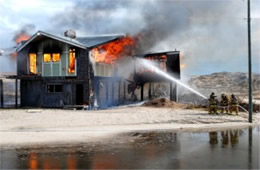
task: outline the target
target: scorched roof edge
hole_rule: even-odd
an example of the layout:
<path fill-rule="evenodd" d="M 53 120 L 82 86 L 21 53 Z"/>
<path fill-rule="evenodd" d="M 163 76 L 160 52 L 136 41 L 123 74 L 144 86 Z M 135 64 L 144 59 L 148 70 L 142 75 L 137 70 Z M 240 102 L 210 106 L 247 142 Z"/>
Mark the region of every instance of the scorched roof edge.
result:
<path fill-rule="evenodd" d="M 17 49 L 18 53 L 20 51 L 31 42 L 37 37 L 42 35 L 56 40 L 69 44 L 74 45 L 72 46 L 76 46 L 80 48 L 86 49 L 87 47 L 85 45 L 78 42 L 69 38 L 59 36 L 55 35 L 45 32 L 41 31 L 37 31 L 33 36 L 22 45 L 19 47 Z"/>
<path fill-rule="evenodd" d="M 21 50 L 36 38 L 36 37 L 41 36 L 45 36 L 62 42 L 84 49 L 91 48 L 107 43 L 118 39 L 124 37 L 124 35 L 109 35 L 85 37 L 77 37 L 76 39 L 72 39 L 67 37 L 63 37 L 61 36 L 55 35 L 42 31 L 37 31 L 30 39 L 26 41 L 17 48 L 17 52 L 21 51 Z"/>
<path fill-rule="evenodd" d="M 178 54 L 181 52 L 179 51 L 163 51 L 161 52 L 150 52 L 143 54 L 138 54 L 134 56 L 137 57 L 143 57 L 151 55 L 161 55 L 166 54 L 170 55 L 174 54 Z"/>

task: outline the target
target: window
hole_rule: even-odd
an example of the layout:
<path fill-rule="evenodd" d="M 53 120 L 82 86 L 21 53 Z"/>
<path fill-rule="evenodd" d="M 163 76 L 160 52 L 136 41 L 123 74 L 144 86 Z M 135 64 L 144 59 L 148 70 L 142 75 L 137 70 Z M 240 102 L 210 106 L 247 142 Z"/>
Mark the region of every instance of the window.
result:
<path fill-rule="evenodd" d="M 30 68 L 29 67 L 30 73 L 36 74 L 36 53 L 30 53 L 29 56 L 29 66 Z"/>
<path fill-rule="evenodd" d="M 95 68 L 95 76 L 110 77 L 114 76 L 116 69 L 114 64 L 98 63 L 96 63 Z"/>
<path fill-rule="evenodd" d="M 47 89 L 46 87 L 47 91 L 47 93 L 59 93 L 63 92 L 63 85 L 47 85 Z"/>
<path fill-rule="evenodd" d="M 154 56 L 148 56 L 144 58 L 148 60 L 149 60 L 155 63 L 157 67 L 159 67 L 162 71 L 167 72 L 167 67 L 166 63 L 167 61 L 167 57 L 166 55 L 162 55 L 156 56 L 152 55 Z M 140 73 L 149 72 L 155 72 L 155 70 L 150 68 L 149 69 L 147 68 L 140 67 L 139 71 Z"/>
<path fill-rule="evenodd" d="M 53 53 L 52 56 L 52 61 L 55 62 L 59 62 L 60 60 L 60 53 Z"/>
<path fill-rule="evenodd" d="M 43 55 L 43 61 L 46 62 L 51 62 L 51 54 L 49 53 L 47 53 Z"/>
<path fill-rule="evenodd" d="M 62 85 L 55 85 L 55 92 L 62 92 L 63 90 L 61 89 L 63 89 Z"/>
<path fill-rule="evenodd" d="M 54 54 L 49 53 L 45 53 L 43 56 L 43 61 L 46 62 L 51 62 L 51 61 L 55 62 L 59 62 L 60 60 L 60 53 L 52 53 Z"/>
<path fill-rule="evenodd" d="M 75 49 L 70 49 L 69 52 L 69 65 L 68 72 L 71 73 L 75 73 L 75 60 L 76 54 Z"/>
<path fill-rule="evenodd" d="M 47 92 L 50 93 L 54 93 L 54 85 L 47 85 Z"/>

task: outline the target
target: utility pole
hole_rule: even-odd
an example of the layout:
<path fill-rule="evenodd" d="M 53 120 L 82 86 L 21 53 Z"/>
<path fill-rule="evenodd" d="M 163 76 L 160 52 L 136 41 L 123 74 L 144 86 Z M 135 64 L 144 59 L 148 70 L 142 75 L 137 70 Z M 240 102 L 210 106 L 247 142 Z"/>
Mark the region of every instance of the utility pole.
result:
<path fill-rule="evenodd" d="M 250 23 L 251 24 L 250 7 L 250 0 L 248 0 L 248 12 L 247 10 L 248 14 L 248 18 L 247 16 L 248 24 L 248 74 L 249 88 L 249 92 L 248 96 L 249 102 L 249 122 L 252 123 L 252 115 L 253 111 L 252 98 L 252 70 L 251 53 L 251 27 Z"/>

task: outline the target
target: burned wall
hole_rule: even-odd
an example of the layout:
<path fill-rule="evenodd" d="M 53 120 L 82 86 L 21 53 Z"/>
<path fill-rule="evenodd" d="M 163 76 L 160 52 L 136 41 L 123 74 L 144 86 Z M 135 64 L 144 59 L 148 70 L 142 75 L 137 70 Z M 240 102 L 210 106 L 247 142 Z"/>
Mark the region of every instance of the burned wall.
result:
<path fill-rule="evenodd" d="M 78 64 L 85 64 L 88 59 L 87 57 L 83 58 L 79 57 L 77 55 L 81 56 L 83 51 L 84 56 L 88 56 L 86 50 L 80 49 L 62 42 L 49 38 L 45 37 L 44 38 L 38 39 L 32 42 L 26 46 L 20 51 L 18 53 L 17 65 L 17 69 L 18 75 L 29 75 L 27 74 L 47 77 L 54 76 L 77 76 L 77 70 Z M 29 58 L 30 54 L 36 54 L 36 72 L 31 72 L 30 67 L 30 62 Z M 75 50 L 75 55 L 76 61 L 72 62 L 76 64 L 71 65 L 71 61 L 70 57 L 71 53 L 71 50 Z M 69 71 L 69 67 L 73 66 L 73 71 Z M 76 60 L 79 58 L 80 62 Z M 84 71 L 81 68 L 80 71 Z"/>
<path fill-rule="evenodd" d="M 124 97 L 123 99 L 124 94 L 123 93 L 127 91 L 125 90 L 124 89 L 123 82 L 124 80 L 119 77 L 95 77 L 94 80 L 94 86 L 95 94 L 97 99 L 97 103 L 100 108 L 105 108 L 113 106 L 116 106 L 124 103 Z"/>
<path fill-rule="evenodd" d="M 174 77 L 179 79 L 181 78 L 180 75 L 180 56 L 179 52 L 174 52 L 172 53 L 168 53 L 167 56 L 167 61 L 166 63 L 168 72 L 167 70 L 167 72 L 171 74 Z"/>
<path fill-rule="evenodd" d="M 91 65 L 91 64 L 89 61 L 89 52 L 88 50 L 78 49 L 77 58 L 77 79 L 82 80 L 84 81 L 82 82 L 83 88 L 83 103 L 88 103 L 89 101 L 89 95 L 91 88 L 91 86 L 93 78 L 90 74 L 93 72 Z"/>
<path fill-rule="evenodd" d="M 27 80 L 21 80 L 21 106 L 24 107 L 38 107 L 57 108 L 62 107 L 66 105 L 70 105 L 83 104 L 84 100 L 84 98 L 83 97 L 81 102 L 77 100 L 79 97 L 77 91 L 78 84 L 80 84 L 84 85 L 84 81 L 82 80 L 70 79 L 65 80 L 61 78 L 41 78 L 43 79 L 33 80 L 34 79 Z"/>
<path fill-rule="evenodd" d="M 20 90 L 21 96 L 21 106 L 24 107 L 24 106 L 29 107 L 42 107 L 43 103 L 42 92 L 42 82 L 39 80 L 21 80 L 20 86 L 21 92 Z"/>
<path fill-rule="evenodd" d="M 29 48 L 27 45 L 26 47 L 22 49 L 22 50 L 18 52 L 17 63 L 17 76 L 26 75 L 28 74 L 28 58 Z"/>
<path fill-rule="evenodd" d="M 18 76 L 22 79 L 21 86 L 21 106 L 34 107 L 62 107 L 62 105 L 74 105 L 78 104 L 81 105 L 84 103 L 88 103 L 89 99 L 89 93 L 91 80 L 89 73 L 89 65 L 88 51 L 84 49 L 74 47 L 68 44 L 64 43 L 48 38 L 44 38 L 33 42 L 32 42 L 24 48 L 18 53 Z M 29 53 L 32 52 L 37 54 L 36 62 L 37 72 L 36 74 L 29 73 Z M 54 52 L 60 54 L 60 59 L 57 61 L 52 61 L 44 62 L 44 54 L 49 54 L 53 55 Z M 69 73 L 68 70 L 70 65 L 69 61 L 71 51 L 75 53 L 75 71 Z M 53 88 L 57 87 L 58 88 L 62 87 L 62 91 L 57 91 L 51 92 L 47 90 L 48 87 Z"/>

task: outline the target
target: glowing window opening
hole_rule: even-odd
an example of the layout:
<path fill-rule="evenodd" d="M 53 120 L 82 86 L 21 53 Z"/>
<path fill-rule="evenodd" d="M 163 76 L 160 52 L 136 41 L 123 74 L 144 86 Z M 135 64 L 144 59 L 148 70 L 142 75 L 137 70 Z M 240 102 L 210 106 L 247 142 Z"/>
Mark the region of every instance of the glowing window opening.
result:
<path fill-rule="evenodd" d="M 54 54 L 49 53 L 45 53 L 43 56 L 43 61 L 46 62 L 52 62 L 50 61 L 55 62 L 59 62 L 60 60 L 60 53 L 52 53 Z"/>
<path fill-rule="evenodd" d="M 49 53 L 45 53 L 43 56 L 43 61 L 46 62 L 51 62 L 51 54 Z"/>
<path fill-rule="evenodd" d="M 29 67 L 30 73 L 36 74 L 36 57 L 37 57 L 35 53 L 30 53 L 29 56 L 29 63 L 30 69 Z"/>
<path fill-rule="evenodd" d="M 59 62 L 60 60 L 60 53 L 53 53 L 52 56 L 52 61 L 55 62 Z"/>
<path fill-rule="evenodd" d="M 70 49 L 69 52 L 69 65 L 68 72 L 71 73 L 75 73 L 75 60 L 76 54 L 75 49 Z"/>

